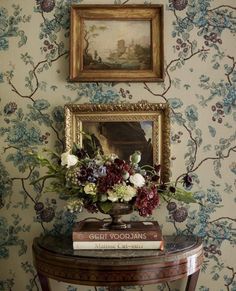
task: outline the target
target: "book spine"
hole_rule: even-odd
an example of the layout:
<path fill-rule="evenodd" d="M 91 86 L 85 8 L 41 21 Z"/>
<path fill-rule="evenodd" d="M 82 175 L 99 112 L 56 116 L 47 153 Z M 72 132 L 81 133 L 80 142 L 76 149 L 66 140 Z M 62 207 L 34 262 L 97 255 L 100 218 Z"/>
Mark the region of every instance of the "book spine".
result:
<path fill-rule="evenodd" d="M 153 231 L 145 232 L 146 231 L 141 232 L 141 231 L 137 232 L 133 232 L 129 231 L 129 232 L 125 231 L 117 232 L 119 231 L 114 232 L 110 231 L 106 231 L 102 232 L 103 231 L 97 232 L 81 232 L 77 231 L 79 232 L 73 232 L 72 237 L 73 241 L 89 241 L 87 242 L 94 241 L 145 241 L 159 241 L 162 239 L 160 235 L 160 232 Z"/>
<path fill-rule="evenodd" d="M 127 249 L 133 249 L 137 250 L 144 249 L 156 249 L 163 250 L 163 241 L 102 241 L 104 242 L 92 241 L 88 242 L 82 241 L 73 241 L 73 249 L 76 250 L 91 250 L 91 249 L 95 250 L 108 249 L 106 250 L 113 249 L 118 249 L 122 250 Z"/>

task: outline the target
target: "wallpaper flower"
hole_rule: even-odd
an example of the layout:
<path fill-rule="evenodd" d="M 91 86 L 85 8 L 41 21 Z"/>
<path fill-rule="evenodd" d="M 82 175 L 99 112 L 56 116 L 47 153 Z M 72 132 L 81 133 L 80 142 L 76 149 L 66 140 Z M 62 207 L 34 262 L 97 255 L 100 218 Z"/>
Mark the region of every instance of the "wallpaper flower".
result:
<path fill-rule="evenodd" d="M 64 104 L 69 102 L 80 103 L 88 102 L 99 103 L 124 101 L 131 102 L 146 100 L 150 102 L 169 102 L 171 106 L 171 162 L 172 180 L 180 181 L 184 177 L 190 177 L 193 182 L 188 184 L 195 193 L 196 204 L 189 204 L 187 220 L 173 217 L 165 205 L 161 205 L 154 213 L 154 218 L 162 224 L 164 233 L 193 233 L 203 238 L 205 258 L 197 288 L 198 291 L 236 290 L 235 240 L 236 165 L 235 161 L 236 143 L 235 123 L 236 119 L 236 57 L 235 53 L 236 29 L 236 0 L 163 0 L 159 1 L 129 0 L 104 1 L 38 0 L 13 1 L 1 0 L 0 7 L 0 155 L 0 290 L 8 291 L 40 290 L 39 282 L 32 261 L 31 246 L 33 238 L 45 232 L 60 233 L 69 233 L 74 220 L 85 218 L 86 213 L 81 213 L 80 218 L 64 209 L 65 202 L 52 194 L 46 193 L 44 185 L 31 185 L 32 181 L 37 179 L 41 173 L 28 151 L 33 148 L 39 152 L 46 146 L 55 151 L 62 152 L 64 145 Z M 68 83 L 69 8 L 72 3 L 95 4 L 99 3 L 112 4 L 164 4 L 164 8 L 165 83 Z M 182 281 L 175 284 L 167 284 L 146 286 L 141 290 L 184 290 Z M 62 291 L 93 290 L 92 287 L 73 286 L 53 281 L 54 290 Z M 127 287 L 123 290 L 140 290 L 140 287 Z M 138 219 L 135 214 L 130 218 Z M 178 210 L 183 206 L 178 203 Z M 106 290 L 100 286 L 99 291 Z"/>

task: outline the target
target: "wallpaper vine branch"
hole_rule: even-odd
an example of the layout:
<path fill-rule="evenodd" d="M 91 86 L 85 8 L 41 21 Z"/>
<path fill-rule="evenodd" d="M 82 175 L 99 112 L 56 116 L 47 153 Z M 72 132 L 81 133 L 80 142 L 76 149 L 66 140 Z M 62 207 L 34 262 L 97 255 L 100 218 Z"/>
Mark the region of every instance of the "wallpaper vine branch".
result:
<path fill-rule="evenodd" d="M 78 217 L 66 211 L 64 200 L 46 190 L 48 185 L 44 182 L 31 185 L 42 173 L 37 164 L 30 154 L 32 149 L 40 153 L 46 145 L 60 154 L 64 149 L 64 103 L 80 103 L 137 102 L 141 100 L 152 102 L 169 102 L 171 109 L 171 173 L 176 183 L 186 177 L 194 181 L 188 185 L 194 193 L 197 204 L 188 206 L 188 219 L 183 222 L 175 221 L 163 203 L 153 216 L 162 225 L 164 233 L 174 233 L 195 234 L 203 239 L 205 258 L 197 288 L 200 291 L 236 290 L 235 254 L 236 230 L 235 204 L 236 200 L 235 124 L 236 118 L 236 57 L 235 53 L 236 21 L 236 9 L 234 0 L 170 0 L 162 1 L 125 0 L 103 1 L 104 4 L 164 4 L 165 79 L 163 83 L 68 83 L 69 10 L 72 3 L 81 4 L 81 0 L 37 0 L 13 1 L 2 0 L 0 6 L 0 53 L 1 57 L 0 76 L 0 141 L 1 145 L 0 182 L 0 291 L 40 291 L 40 285 L 32 262 L 31 245 L 34 237 L 46 232 L 70 234 L 73 221 L 87 217 L 85 212 Z M 144 291 L 155 290 L 183 290 L 183 281 L 174 283 L 141 287 Z M 52 281 L 53 290 L 82 291 L 90 291 L 91 287 L 70 285 Z M 82 4 L 98 4 L 95 0 L 84 0 Z M 136 286 L 129 286 L 122 290 L 141 290 Z M 104 287 L 97 287 L 97 291 L 105 291 Z M 131 219 L 138 219 L 134 214 Z"/>

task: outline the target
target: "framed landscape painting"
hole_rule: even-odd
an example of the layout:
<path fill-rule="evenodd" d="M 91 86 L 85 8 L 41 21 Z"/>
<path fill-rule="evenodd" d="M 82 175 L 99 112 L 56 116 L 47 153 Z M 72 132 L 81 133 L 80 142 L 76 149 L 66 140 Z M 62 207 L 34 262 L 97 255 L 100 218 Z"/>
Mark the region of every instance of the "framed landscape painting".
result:
<path fill-rule="evenodd" d="M 117 5 L 72 5 L 71 12 L 70 43 L 70 81 L 77 81 L 163 81 L 163 76 L 163 5 L 127 5 L 123 6 Z"/>
<path fill-rule="evenodd" d="M 168 105 L 163 103 L 156 103 L 138 102 L 140 103 L 128 104 L 124 103 L 120 104 L 69 104 L 65 105 L 65 124 L 66 150 L 70 150 L 75 143 L 84 148 L 88 153 L 92 152 L 90 147 L 91 143 L 91 139 L 101 153 L 106 155 L 115 154 L 124 160 L 129 160 L 129 157 L 136 151 L 140 151 L 142 155 L 140 165 L 148 165 L 161 164 L 161 173 L 162 181 L 167 181 L 169 177 L 169 159 L 170 151 L 169 136 L 170 132 L 169 109 Z M 87 134 L 90 134 L 90 140 L 87 139 Z"/>

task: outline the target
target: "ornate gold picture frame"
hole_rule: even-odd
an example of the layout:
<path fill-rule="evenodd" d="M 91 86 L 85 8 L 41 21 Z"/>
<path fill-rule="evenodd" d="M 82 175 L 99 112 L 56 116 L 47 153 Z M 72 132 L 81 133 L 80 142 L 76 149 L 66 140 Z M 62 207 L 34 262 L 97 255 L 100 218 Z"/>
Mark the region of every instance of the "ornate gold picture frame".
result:
<path fill-rule="evenodd" d="M 163 65 L 164 61 L 163 50 L 163 5 L 72 5 L 71 10 L 70 39 L 70 81 L 136 81 L 163 81 Z"/>
<path fill-rule="evenodd" d="M 93 136 L 97 146 L 102 150 L 104 154 L 116 154 L 121 158 L 127 160 L 134 151 L 140 151 L 142 154 L 141 164 L 161 164 L 161 179 L 165 182 L 169 180 L 170 152 L 170 131 L 169 108 L 167 104 L 163 103 L 154 103 L 138 102 L 140 103 L 118 104 L 69 104 L 65 105 L 65 136 L 66 150 L 70 150 L 74 142 L 84 148 L 89 150 L 86 146 L 86 139 L 83 132 L 88 133 Z"/>

